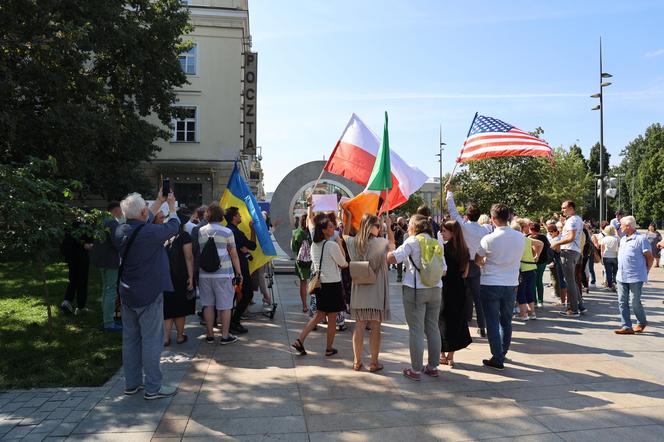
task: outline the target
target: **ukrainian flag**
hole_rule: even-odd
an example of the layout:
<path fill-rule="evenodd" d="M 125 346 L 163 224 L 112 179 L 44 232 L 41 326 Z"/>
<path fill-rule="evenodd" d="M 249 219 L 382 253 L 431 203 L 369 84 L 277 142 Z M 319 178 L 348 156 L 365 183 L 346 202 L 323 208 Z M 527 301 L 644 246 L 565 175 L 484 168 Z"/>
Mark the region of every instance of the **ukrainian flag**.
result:
<path fill-rule="evenodd" d="M 253 260 L 249 261 L 249 268 L 252 273 L 275 257 L 276 253 L 268 228 L 263 218 L 261 209 L 255 197 L 250 190 L 240 173 L 236 162 L 228 184 L 221 198 L 220 205 L 224 210 L 230 207 L 238 207 L 242 220 L 238 227 L 249 238 L 251 238 L 251 231 L 249 225 L 249 220 L 253 220 L 253 226 L 256 233 L 256 238 L 257 246 L 256 250 L 251 252 Z"/>

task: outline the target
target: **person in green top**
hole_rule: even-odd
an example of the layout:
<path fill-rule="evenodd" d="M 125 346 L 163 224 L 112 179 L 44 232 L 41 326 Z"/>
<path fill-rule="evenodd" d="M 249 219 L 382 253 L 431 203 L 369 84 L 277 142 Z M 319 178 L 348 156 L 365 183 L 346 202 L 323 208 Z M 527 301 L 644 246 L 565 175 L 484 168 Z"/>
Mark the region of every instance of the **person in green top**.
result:
<path fill-rule="evenodd" d="M 531 220 L 524 218 L 515 218 L 511 225 L 512 229 L 520 231 L 524 234 L 525 238 L 524 249 L 521 261 L 519 279 L 519 283 L 517 291 L 517 302 L 519 306 L 519 319 L 524 321 L 529 319 L 533 320 L 537 319 L 535 312 L 537 265 L 538 258 L 543 248 L 543 244 L 540 240 L 529 237 Z"/>
<path fill-rule="evenodd" d="M 296 229 L 292 231 L 291 249 L 295 256 L 295 270 L 299 280 L 300 295 L 302 304 L 302 312 L 308 312 L 307 299 L 307 283 L 310 277 L 312 264 L 310 251 L 311 243 L 311 236 L 307 224 L 307 214 L 303 214 L 300 218 Z"/>

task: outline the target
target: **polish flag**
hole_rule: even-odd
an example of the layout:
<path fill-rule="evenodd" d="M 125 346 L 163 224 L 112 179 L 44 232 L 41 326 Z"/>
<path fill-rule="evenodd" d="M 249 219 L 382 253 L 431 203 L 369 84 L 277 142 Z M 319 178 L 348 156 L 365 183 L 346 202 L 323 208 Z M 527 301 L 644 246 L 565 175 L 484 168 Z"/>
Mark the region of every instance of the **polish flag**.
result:
<path fill-rule="evenodd" d="M 342 176 L 358 184 L 366 186 L 371 175 L 380 145 L 380 140 L 364 123 L 356 114 L 352 114 L 349 121 L 324 168 L 328 172 Z M 392 183 L 392 188 L 389 192 L 387 199 L 390 207 L 382 207 L 381 210 L 391 210 L 406 202 L 411 194 L 415 193 L 427 181 L 427 176 L 416 167 L 409 165 L 395 151 L 390 151 L 390 156 Z"/>

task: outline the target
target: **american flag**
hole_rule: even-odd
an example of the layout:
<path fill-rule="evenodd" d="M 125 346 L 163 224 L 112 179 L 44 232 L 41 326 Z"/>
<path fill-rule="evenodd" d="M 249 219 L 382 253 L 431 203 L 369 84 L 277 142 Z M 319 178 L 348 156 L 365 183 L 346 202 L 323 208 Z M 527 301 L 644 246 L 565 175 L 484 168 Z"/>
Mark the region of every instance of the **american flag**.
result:
<path fill-rule="evenodd" d="M 515 156 L 535 156 L 552 157 L 552 148 L 544 141 L 500 120 L 480 115 L 476 115 L 469 132 L 457 162 L 463 162 L 492 157 Z"/>

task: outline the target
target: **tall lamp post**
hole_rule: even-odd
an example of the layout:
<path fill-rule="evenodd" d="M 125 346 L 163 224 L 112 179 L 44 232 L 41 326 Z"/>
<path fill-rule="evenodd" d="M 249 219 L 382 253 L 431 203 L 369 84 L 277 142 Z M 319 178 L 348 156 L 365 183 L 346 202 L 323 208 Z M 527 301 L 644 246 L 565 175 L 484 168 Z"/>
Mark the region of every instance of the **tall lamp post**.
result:
<path fill-rule="evenodd" d="M 439 128 L 439 153 L 434 156 L 438 156 L 439 166 L 439 170 L 440 202 L 439 200 L 440 208 L 440 219 L 442 222 L 444 206 L 443 200 L 444 202 L 443 193 L 443 184 L 442 180 L 443 174 L 442 162 L 443 156 L 442 157 L 444 147 L 447 143 L 442 142 L 442 124 Z"/>
<path fill-rule="evenodd" d="M 600 138 L 599 161 L 600 197 L 599 195 L 599 217 L 601 222 L 602 217 L 607 218 L 605 211 L 606 197 L 605 192 L 603 154 L 604 150 L 603 135 L 603 88 L 607 87 L 613 83 L 609 82 L 604 82 L 604 79 L 613 77 L 611 74 L 603 72 L 602 61 L 602 52 L 601 37 L 600 40 L 599 63 L 600 70 L 599 71 L 600 75 L 599 79 L 600 87 L 599 93 L 591 95 L 592 98 L 599 98 L 600 102 L 597 106 L 593 107 L 592 110 L 600 110 Z"/>

